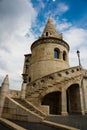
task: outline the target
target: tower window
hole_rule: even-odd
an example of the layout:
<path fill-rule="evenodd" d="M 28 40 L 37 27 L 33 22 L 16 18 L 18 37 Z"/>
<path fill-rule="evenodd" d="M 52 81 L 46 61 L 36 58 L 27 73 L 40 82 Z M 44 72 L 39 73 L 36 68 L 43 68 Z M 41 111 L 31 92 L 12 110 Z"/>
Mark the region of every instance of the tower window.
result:
<path fill-rule="evenodd" d="M 66 52 L 64 50 L 63 55 L 63 60 L 66 61 L 67 55 L 66 57 Z"/>
<path fill-rule="evenodd" d="M 59 49 L 55 48 L 57 49 L 54 49 L 54 58 L 59 58 Z"/>
<path fill-rule="evenodd" d="M 46 32 L 46 36 L 48 36 L 48 32 Z"/>
<path fill-rule="evenodd" d="M 31 82 L 31 77 L 29 77 L 29 82 Z"/>

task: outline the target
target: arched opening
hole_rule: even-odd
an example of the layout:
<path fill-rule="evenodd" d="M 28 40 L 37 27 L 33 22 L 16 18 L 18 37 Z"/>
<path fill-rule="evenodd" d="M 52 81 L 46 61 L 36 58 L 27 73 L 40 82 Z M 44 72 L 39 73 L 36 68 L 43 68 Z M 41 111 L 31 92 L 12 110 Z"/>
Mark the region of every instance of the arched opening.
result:
<path fill-rule="evenodd" d="M 63 60 L 66 61 L 67 57 L 65 50 L 63 53 Z"/>
<path fill-rule="evenodd" d="M 61 114 L 61 92 L 53 92 L 51 93 L 50 93 L 46 95 L 45 96 L 42 100 L 42 105 L 48 105 L 49 107 L 49 114 Z"/>
<path fill-rule="evenodd" d="M 46 32 L 46 36 L 48 36 L 48 32 Z"/>
<path fill-rule="evenodd" d="M 79 85 L 78 84 L 74 84 L 70 86 L 67 90 L 67 112 L 70 114 L 81 114 L 81 108 L 80 95 Z"/>
<path fill-rule="evenodd" d="M 60 52 L 58 48 L 55 48 L 54 51 L 54 58 L 59 58 L 59 56 Z"/>

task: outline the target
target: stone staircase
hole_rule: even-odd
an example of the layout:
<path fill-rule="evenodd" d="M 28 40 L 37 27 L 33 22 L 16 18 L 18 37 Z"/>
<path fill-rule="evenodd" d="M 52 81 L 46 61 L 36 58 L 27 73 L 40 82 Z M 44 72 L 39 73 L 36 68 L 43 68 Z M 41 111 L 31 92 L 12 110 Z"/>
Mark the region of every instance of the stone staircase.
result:
<path fill-rule="evenodd" d="M 84 71 L 84 70 L 78 66 L 74 67 L 73 67 L 63 70 L 47 75 L 41 78 L 27 84 L 26 98 L 31 102 L 35 101 L 36 103 L 35 98 L 38 98 L 42 96 L 43 92 L 46 93 L 46 91 L 50 90 L 49 91 L 49 93 L 51 89 L 54 91 L 58 91 L 59 88 L 59 90 L 63 87 L 61 86 L 66 86 L 64 85 L 69 83 L 69 80 L 73 85 L 73 81 L 74 83 L 75 81 L 80 79 L 81 77 L 82 75 L 83 77 Z"/>
<path fill-rule="evenodd" d="M 16 102 L 20 104 L 24 107 L 35 113 L 40 116 L 44 118 L 46 115 L 45 113 L 44 113 L 34 106 L 29 102 L 23 99 L 13 98 Z"/>

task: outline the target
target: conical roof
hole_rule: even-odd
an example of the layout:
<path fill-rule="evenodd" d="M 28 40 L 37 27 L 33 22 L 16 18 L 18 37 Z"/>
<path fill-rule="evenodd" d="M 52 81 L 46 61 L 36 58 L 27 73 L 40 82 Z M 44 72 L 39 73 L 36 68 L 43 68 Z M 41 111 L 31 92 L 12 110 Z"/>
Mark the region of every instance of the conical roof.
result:
<path fill-rule="evenodd" d="M 58 34 L 55 27 L 53 23 L 53 21 L 51 17 L 49 17 L 49 18 L 43 32 L 41 37 L 54 37 L 62 39 L 62 34 Z"/>

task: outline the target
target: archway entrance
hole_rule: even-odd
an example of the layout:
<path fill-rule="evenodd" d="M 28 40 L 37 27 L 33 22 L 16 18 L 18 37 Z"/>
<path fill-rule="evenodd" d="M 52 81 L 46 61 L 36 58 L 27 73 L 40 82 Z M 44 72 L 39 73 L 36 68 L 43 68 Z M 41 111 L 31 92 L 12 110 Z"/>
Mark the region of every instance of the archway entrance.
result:
<path fill-rule="evenodd" d="M 45 96 L 42 100 L 42 105 L 49 105 L 49 113 L 52 114 L 61 114 L 61 92 L 53 92 L 51 93 L 50 93 L 46 95 Z"/>
<path fill-rule="evenodd" d="M 80 95 L 79 85 L 78 84 L 74 84 L 70 86 L 67 90 L 67 112 L 70 114 L 80 114 L 81 112 L 81 108 Z"/>

